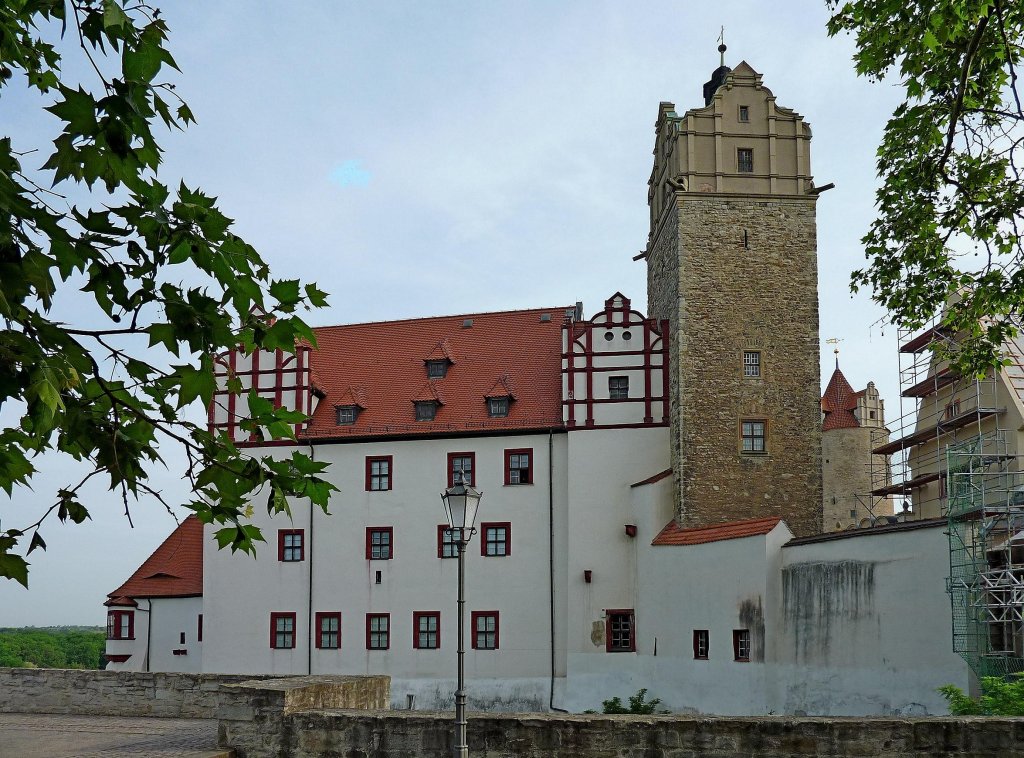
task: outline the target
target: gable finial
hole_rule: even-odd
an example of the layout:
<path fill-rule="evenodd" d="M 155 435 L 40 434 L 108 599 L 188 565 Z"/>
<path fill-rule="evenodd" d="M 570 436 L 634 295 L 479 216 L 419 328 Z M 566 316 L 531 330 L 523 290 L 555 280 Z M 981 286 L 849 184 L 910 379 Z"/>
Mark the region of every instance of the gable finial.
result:
<path fill-rule="evenodd" d="M 718 39 L 719 43 L 718 50 L 720 53 L 720 65 L 725 67 L 724 55 L 727 49 L 727 47 L 724 41 L 724 24 L 720 31 L 720 35 Z"/>

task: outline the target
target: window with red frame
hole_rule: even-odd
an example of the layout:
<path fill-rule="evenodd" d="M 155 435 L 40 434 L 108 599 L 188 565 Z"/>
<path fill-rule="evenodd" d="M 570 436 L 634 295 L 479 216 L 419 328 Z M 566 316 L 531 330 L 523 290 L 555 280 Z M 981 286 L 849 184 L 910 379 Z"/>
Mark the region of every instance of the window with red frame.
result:
<path fill-rule="evenodd" d="M 455 532 L 447 525 L 438 525 L 438 558 L 458 558 L 458 553 L 457 542 L 455 538 Z"/>
<path fill-rule="evenodd" d="M 341 641 L 341 612 L 316 612 L 315 619 L 317 632 L 316 645 L 317 649 L 340 649 Z"/>
<path fill-rule="evenodd" d="M 734 661 L 747 662 L 750 660 L 750 633 L 748 629 L 733 630 Z"/>
<path fill-rule="evenodd" d="M 390 646 L 390 614 L 366 614 L 366 648 L 370 650 L 387 650 Z"/>
<path fill-rule="evenodd" d="M 274 649 L 290 649 L 295 647 L 296 627 L 296 614 L 293 612 L 271 612 L 271 626 L 270 647 Z"/>
<path fill-rule="evenodd" d="M 107 615 L 107 639 L 116 640 L 134 640 L 134 611 L 109 611 Z"/>
<path fill-rule="evenodd" d="M 606 652 L 635 652 L 634 613 L 632 609 L 609 610 L 605 611 L 607 616 L 606 629 Z"/>
<path fill-rule="evenodd" d="M 498 611 L 475 611 L 471 613 L 472 629 L 472 648 L 479 650 L 495 650 L 499 648 L 499 641 L 500 623 Z"/>
<path fill-rule="evenodd" d="M 413 612 L 413 648 L 418 649 L 438 649 L 440 645 L 440 612 L 431 611 L 427 612 Z"/>
<path fill-rule="evenodd" d="M 366 457 L 366 469 L 365 490 L 370 491 L 387 491 L 392 489 L 393 456 Z"/>
<path fill-rule="evenodd" d="M 504 557 L 510 554 L 511 527 L 509 522 L 491 523 L 481 523 L 481 555 L 488 557 Z"/>
<path fill-rule="evenodd" d="M 366 530 L 366 556 L 367 560 L 390 560 L 393 556 L 393 527 L 368 527 Z"/>
<path fill-rule="evenodd" d="M 448 453 L 448 486 L 451 487 L 457 484 L 474 485 L 475 453 L 470 452 Z"/>
<path fill-rule="evenodd" d="M 706 660 L 709 656 L 709 630 L 693 630 L 693 651 L 694 659 Z"/>
<path fill-rule="evenodd" d="M 279 561 L 284 562 L 300 562 L 304 560 L 304 530 L 300 529 L 294 529 L 286 530 L 282 529 L 278 531 L 278 543 Z"/>
<path fill-rule="evenodd" d="M 511 449 L 505 451 L 505 485 L 512 485 L 529 484 L 533 482 L 532 469 L 533 449 Z"/>

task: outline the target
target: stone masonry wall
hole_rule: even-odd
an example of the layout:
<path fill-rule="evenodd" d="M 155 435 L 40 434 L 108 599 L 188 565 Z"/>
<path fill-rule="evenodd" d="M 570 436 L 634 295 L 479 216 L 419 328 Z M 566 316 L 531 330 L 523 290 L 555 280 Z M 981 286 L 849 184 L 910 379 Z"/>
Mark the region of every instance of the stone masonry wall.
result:
<path fill-rule="evenodd" d="M 814 197 L 721 195 L 712 193 L 677 193 L 675 217 L 671 211 L 653 244 L 649 258 L 649 316 L 671 319 L 673 467 L 677 480 L 677 519 L 686 527 L 768 516 L 782 516 L 798 536 L 822 531 L 821 440 L 815 206 Z M 743 419 L 767 420 L 766 455 L 740 454 L 740 424 Z M 745 378 L 742 363 L 744 350 L 761 350 L 761 378 Z"/>
<path fill-rule="evenodd" d="M 388 708 L 390 695 L 390 677 L 293 677 L 279 678 L 245 675 L 42 669 L 0 668 L 0 712 L 187 718 L 215 718 L 223 713 L 232 718 L 252 719 L 255 711 L 268 703 L 280 704 L 278 718 L 295 710 L 318 708 Z"/>
<path fill-rule="evenodd" d="M 533 758 L 748 758 L 876 756 L 880 758 L 909 758 L 953 754 L 970 758 L 1012 758 L 1024 755 L 1024 719 L 915 719 L 705 718 L 525 714 L 473 716 L 469 720 L 469 753 L 475 756 Z M 452 753 L 453 724 L 451 714 L 404 712 L 319 711 L 294 714 L 284 719 L 282 743 L 267 750 L 223 740 L 220 747 L 234 747 L 238 758 L 261 758 L 272 755 L 299 758 L 336 758 L 354 756 L 361 758 L 448 758 Z"/>
<path fill-rule="evenodd" d="M 871 502 L 875 507 L 875 516 L 893 515 L 892 501 L 881 498 L 871 498 L 867 496 L 871 490 L 886 485 L 887 456 L 871 454 L 871 448 L 888 442 L 888 434 L 866 427 L 834 429 L 822 433 L 824 531 L 830 531 L 859 525 L 861 519 L 870 516 L 866 503 Z"/>

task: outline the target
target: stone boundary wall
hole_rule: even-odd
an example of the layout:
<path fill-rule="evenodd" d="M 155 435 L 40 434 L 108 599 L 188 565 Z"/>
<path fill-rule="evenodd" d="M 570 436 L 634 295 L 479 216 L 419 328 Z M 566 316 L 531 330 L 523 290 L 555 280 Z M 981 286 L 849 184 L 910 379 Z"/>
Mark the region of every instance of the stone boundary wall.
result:
<path fill-rule="evenodd" d="M 317 708 L 370 708 L 385 709 L 389 706 L 390 682 L 388 677 L 275 677 L 246 675 L 9 668 L 0 668 L 0 712 L 216 719 L 222 711 L 230 717 L 249 715 L 261 708 L 275 714 L 278 721 L 293 710 Z"/>
<path fill-rule="evenodd" d="M 968 758 L 1012 758 L 1024 755 L 1024 719 L 970 718 L 805 718 L 783 717 L 735 718 L 526 714 L 469 715 L 469 754 L 483 758 L 514 756 L 522 758 L 748 758 L 876 756 L 880 758 L 904 758 L 954 754 Z M 300 758 L 355 756 L 362 758 L 448 758 L 452 754 L 453 718 L 451 714 L 408 712 L 311 711 L 291 713 L 277 727 L 278 742 L 238 722 L 221 724 L 221 747 L 233 747 L 238 758 L 277 756 Z"/>

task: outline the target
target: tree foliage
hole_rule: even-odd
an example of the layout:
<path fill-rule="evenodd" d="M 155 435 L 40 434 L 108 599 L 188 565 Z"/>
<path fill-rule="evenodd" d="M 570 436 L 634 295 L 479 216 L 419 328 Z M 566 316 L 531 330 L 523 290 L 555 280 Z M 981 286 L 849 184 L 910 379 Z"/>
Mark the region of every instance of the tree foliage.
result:
<path fill-rule="evenodd" d="M 895 71 L 907 96 L 888 121 L 876 159 L 881 183 L 876 196 L 878 216 L 863 239 L 869 264 L 853 274 L 853 287 L 871 286 L 875 300 L 888 309 L 895 323 L 916 330 L 941 313 L 945 328 L 959 339 L 949 355 L 960 370 L 975 375 L 1001 363 L 1003 341 L 1015 335 L 1024 312 L 1024 249 L 1021 238 L 1024 227 L 1024 114 L 1018 80 L 1024 40 L 1024 3 L 1000 0 L 826 0 L 832 15 L 828 27 L 831 36 L 845 31 L 856 35 L 855 63 L 858 74 L 877 80 Z"/>
<path fill-rule="evenodd" d="M 23 86 L 42 97 L 61 131 L 49 150 L 0 138 L 0 407 L 16 412 L 18 422 L 0 430 L 0 485 L 8 494 L 31 483 L 37 456 L 58 451 L 86 464 L 84 477 L 61 488 L 37 515 L 0 531 L 0 575 L 27 584 L 27 563 L 20 553 L 46 547 L 40 530 L 49 515 L 81 524 L 90 514 L 79 495 L 87 480 L 104 478 L 130 518 L 129 504 L 142 497 L 170 504 L 149 482 L 152 468 L 163 463 L 161 448 L 172 443 L 184 449 L 192 492 L 188 505 L 204 522 L 220 524 L 220 545 L 251 552 L 262 535 L 245 517 L 251 499 L 266 497 L 269 510 L 287 510 L 289 496 L 305 497 L 325 509 L 332 486 L 320 477 L 324 466 L 297 452 L 285 460 L 247 456 L 228 439 L 182 417 L 193 404 L 210 404 L 214 390 L 214 356 L 238 347 L 248 353 L 258 349 L 293 351 L 298 340 L 314 341 L 313 333 L 297 314 L 327 302 L 315 285 L 274 279 L 257 251 L 237 236 L 212 196 L 183 182 L 173 189 L 157 177 L 161 158 L 156 129 L 182 129 L 195 118 L 160 72 L 178 68 L 166 45 L 168 30 L 158 11 L 145 3 L 110 0 L 10 0 L 0 5 L 0 98 Z M 304 416 L 252 399 L 253 418 L 243 426 L 261 437 L 269 431 L 287 437 Z M 75 324 L 64 323 L 55 314 L 76 288 L 89 295 L 88 308 L 75 304 Z M 88 76 L 72 82 L 61 65 L 71 52 L 83 58 Z M 229 390 L 241 393 L 238 377 L 230 377 Z"/>
<path fill-rule="evenodd" d="M 0 629 L 0 667 L 17 667 L 99 669 L 104 666 L 105 634 L 100 629 L 78 628 L 19 628 L 15 629 Z"/>
<path fill-rule="evenodd" d="M 970 697 L 959 688 L 949 683 L 937 689 L 947 701 L 951 715 L 1024 716 L 1024 678 L 1017 676 L 1010 681 L 999 677 L 981 677 L 982 694 L 976 699 Z"/>

